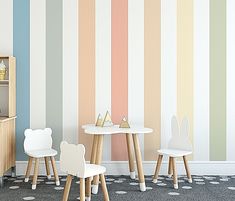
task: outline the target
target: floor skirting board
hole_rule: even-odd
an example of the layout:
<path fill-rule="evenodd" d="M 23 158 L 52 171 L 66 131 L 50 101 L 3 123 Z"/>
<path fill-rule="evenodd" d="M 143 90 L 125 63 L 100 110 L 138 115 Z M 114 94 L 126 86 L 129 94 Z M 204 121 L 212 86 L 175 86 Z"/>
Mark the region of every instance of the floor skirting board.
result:
<path fill-rule="evenodd" d="M 190 170 L 192 175 L 235 175 L 235 161 L 190 161 L 189 164 Z M 105 166 L 107 170 L 106 174 L 109 175 L 128 175 L 129 173 L 128 161 L 105 161 L 101 164 Z M 154 161 L 144 161 L 143 164 L 144 171 L 145 175 L 153 175 L 154 173 L 156 162 Z M 27 161 L 17 161 L 16 164 L 16 174 L 19 175 L 24 175 L 27 167 Z M 184 164 L 183 166 L 183 161 L 177 161 L 177 171 L 179 175 L 184 175 L 185 173 Z M 160 173 L 161 175 L 165 175 L 167 174 L 168 162 L 164 161 L 163 160 Z M 39 174 L 44 176 L 45 172 L 45 167 L 44 160 L 40 160 L 39 170 Z M 62 172 L 61 173 L 59 165 L 59 161 L 56 162 L 58 172 L 61 176 L 66 174 Z M 31 170 L 31 173 L 33 173 L 33 170 Z M 51 175 L 52 173 L 52 168 L 51 170 Z M 136 171 L 137 173 L 137 168 Z"/>

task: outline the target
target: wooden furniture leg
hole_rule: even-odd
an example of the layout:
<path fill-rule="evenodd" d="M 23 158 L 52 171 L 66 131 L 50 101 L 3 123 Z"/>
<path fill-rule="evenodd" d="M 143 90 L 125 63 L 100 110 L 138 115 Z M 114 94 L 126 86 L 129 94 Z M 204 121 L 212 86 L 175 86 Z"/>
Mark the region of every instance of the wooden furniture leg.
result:
<path fill-rule="evenodd" d="M 90 178 L 86 178 L 85 194 L 86 199 L 86 201 L 90 201 L 91 199 L 91 178 L 89 177 Z"/>
<path fill-rule="evenodd" d="M 50 156 L 52 157 L 50 157 L 53 170 L 56 184 L 58 187 L 60 184 L 60 183 L 57 171 L 54 157 Z"/>
<path fill-rule="evenodd" d="M 104 137 L 103 135 L 99 135 L 98 138 L 98 143 L 97 148 L 96 159 L 95 164 L 100 165 L 101 163 L 102 158 L 103 144 L 103 137 Z M 98 192 L 99 176 L 100 175 L 96 175 L 94 178 L 92 190 L 92 194 L 97 194 Z"/>
<path fill-rule="evenodd" d="M 38 172 L 39 164 L 39 158 L 36 158 L 35 160 L 34 173 L 32 187 L 33 191 L 34 190 L 36 189 L 37 181 Z"/>
<path fill-rule="evenodd" d="M 47 177 L 49 179 L 51 179 L 50 169 L 49 164 L 49 158 L 48 157 L 44 157 L 46 169 Z"/>
<path fill-rule="evenodd" d="M 70 189 L 72 180 L 72 175 L 67 175 L 66 183 L 65 187 L 62 201 L 67 201 L 68 199 Z"/>
<path fill-rule="evenodd" d="M 132 134 L 134 146 L 136 159 L 137 167 L 138 171 L 139 183 L 141 192 L 142 191 L 146 191 L 145 179 L 144 176 L 142 162 L 141 152 L 140 149 L 138 135 L 136 134 Z"/>
<path fill-rule="evenodd" d="M 132 135 L 128 133 L 126 135 L 126 139 L 127 147 L 129 163 L 130 177 L 131 179 L 135 179 L 135 173 L 134 158 L 133 152 L 132 139 Z"/>
<path fill-rule="evenodd" d="M 173 174 L 173 178 L 174 188 L 177 189 L 178 189 L 178 180 L 177 176 L 176 165 L 175 159 L 176 158 L 172 157 L 172 162 Z"/>
<path fill-rule="evenodd" d="M 28 162 L 26 173 L 25 178 L 25 182 L 28 182 L 29 180 L 29 178 L 31 170 L 33 158 L 31 157 L 29 157 Z"/>
<path fill-rule="evenodd" d="M 98 137 L 100 136 L 94 135 L 93 140 L 92 150 L 91 153 L 90 162 L 91 164 L 95 164 L 96 160 L 97 147 L 98 143 Z"/>
<path fill-rule="evenodd" d="M 157 183 L 158 176 L 160 171 L 160 169 L 162 162 L 163 155 L 159 155 L 158 158 L 158 160 L 156 166 L 155 173 L 153 179 L 153 183 Z"/>
<path fill-rule="evenodd" d="M 189 168 L 186 156 L 183 156 L 184 164 L 186 172 L 188 178 L 188 182 L 191 183 L 192 183 L 192 179 Z"/>
<path fill-rule="evenodd" d="M 172 157 L 169 157 L 168 171 L 168 177 L 171 178 L 172 176 Z"/>
<path fill-rule="evenodd" d="M 85 201 L 85 179 L 84 178 L 80 178 L 80 201 Z"/>
<path fill-rule="evenodd" d="M 100 176 L 101 180 L 102 192 L 103 190 L 104 197 L 104 201 L 109 201 L 109 195 L 107 189 L 106 183 L 105 179 L 104 174 L 101 174 Z"/>

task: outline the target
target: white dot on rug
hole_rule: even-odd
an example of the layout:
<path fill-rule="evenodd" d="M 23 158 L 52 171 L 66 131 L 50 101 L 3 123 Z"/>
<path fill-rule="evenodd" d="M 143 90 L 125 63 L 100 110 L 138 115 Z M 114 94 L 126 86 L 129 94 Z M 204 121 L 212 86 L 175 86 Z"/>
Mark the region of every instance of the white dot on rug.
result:
<path fill-rule="evenodd" d="M 77 181 L 76 184 L 80 184 L 80 181 Z"/>
<path fill-rule="evenodd" d="M 235 190 L 235 187 L 228 187 L 229 190 Z"/>
<path fill-rule="evenodd" d="M 36 198 L 34 197 L 24 197 L 23 200 L 34 200 Z"/>
<path fill-rule="evenodd" d="M 80 197 L 77 197 L 77 200 L 80 200 Z"/>
<path fill-rule="evenodd" d="M 113 183 L 111 182 L 106 182 L 107 185 L 111 185 Z"/>
<path fill-rule="evenodd" d="M 68 180 L 66 178 L 62 178 L 64 179 L 62 179 L 60 180 L 64 182 Z"/>
<path fill-rule="evenodd" d="M 150 177 L 144 179 L 147 181 L 152 181 L 152 178 L 148 178 Z"/>
<path fill-rule="evenodd" d="M 183 186 L 182 189 L 187 189 L 188 190 L 193 188 L 190 186 Z"/>
<path fill-rule="evenodd" d="M 174 179 L 172 178 L 166 178 L 167 181 L 172 181 Z"/>
<path fill-rule="evenodd" d="M 200 185 L 204 185 L 206 183 L 204 182 L 196 182 L 196 184 Z"/>
<path fill-rule="evenodd" d="M 140 184 L 135 182 L 134 182 L 130 182 L 132 183 L 128 183 L 133 186 L 138 185 Z"/>
<path fill-rule="evenodd" d="M 54 182 L 50 181 L 48 182 L 44 182 L 49 185 L 54 184 L 56 183 Z"/>
<path fill-rule="evenodd" d="M 22 180 L 15 180 L 14 183 L 22 183 L 24 181 Z"/>
<path fill-rule="evenodd" d="M 12 186 L 10 187 L 8 188 L 10 189 L 19 189 L 19 186 Z"/>
<path fill-rule="evenodd" d="M 179 193 L 175 192 L 170 192 L 167 194 L 172 195 L 181 195 Z"/>
<path fill-rule="evenodd" d="M 65 188 L 63 187 L 56 187 L 53 189 L 58 190 L 63 190 Z"/>
<path fill-rule="evenodd" d="M 146 190 L 152 190 L 154 188 L 150 187 L 146 187 Z"/>
<path fill-rule="evenodd" d="M 123 183 L 123 180 L 115 180 L 114 183 Z"/>
<path fill-rule="evenodd" d="M 114 193 L 119 194 L 126 194 L 128 192 L 124 191 L 117 191 Z"/>
<path fill-rule="evenodd" d="M 180 183 L 186 182 L 183 180 L 178 180 L 179 184 Z"/>
<path fill-rule="evenodd" d="M 117 180 L 125 181 L 127 179 L 125 178 L 120 178 Z"/>
<path fill-rule="evenodd" d="M 207 180 L 212 180 L 217 178 L 215 177 L 205 176 L 203 177 Z"/>
<path fill-rule="evenodd" d="M 162 183 L 157 183 L 158 186 L 166 186 L 168 184 Z"/>
<path fill-rule="evenodd" d="M 44 182 L 44 179 L 37 179 L 38 182 Z"/>
<path fill-rule="evenodd" d="M 162 180 L 166 178 L 163 177 L 158 177 L 158 179 Z"/>
<path fill-rule="evenodd" d="M 210 182 L 211 184 L 218 185 L 220 183 L 215 181 L 216 182 L 212 182 L 214 181 Z"/>
<path fill-rule="evenodd" d="M 194 179 L 194 181 L 199 182 L 203 182 L 205 180 L 201 179 Z"/>
<path fill-rule="evenodd" d="M 222 178 L 221 177 L 220 181 L 226 182 L 230 180 L 227 178 Z"/>
<path fill-rule="evenodd" d="M 111 178 L 107 178 L 106 181 L 111 181 L 111 182 L 115 180 L 116 179 Z"/>

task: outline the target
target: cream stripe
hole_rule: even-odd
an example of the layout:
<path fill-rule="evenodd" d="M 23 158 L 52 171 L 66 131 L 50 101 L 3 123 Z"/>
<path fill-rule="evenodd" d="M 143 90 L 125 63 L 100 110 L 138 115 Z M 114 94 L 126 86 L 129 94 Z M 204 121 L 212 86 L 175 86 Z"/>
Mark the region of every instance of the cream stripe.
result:
<path fill-rule="evenodd" d="M 96 103 L 96 117 L 100 113 L 104 117 L 107 110 L 111 113 L 111 0 L 96 0 L 96 76 L 96 99 L 95 97 Z M 111 137 L 105 135 L 104 142 L 103 160 L 111 160 Z"/>
<path fill-rule="evenodd" d="M 235 1 L 233 0 L 227 0 L 227 139 L 227 160 L 231 160 L 234 161 L 235 159 L 235 145 L 234 147 L 235 139 L 235 122 L 234 124 L 235 116 L 235 81 L 234 77 L 235 73 L 235 59 L 234 55 L 235 49 L 234 43 L 235 45 L 235 14 L 234 10 L 235 6 Z"/>
<path fill-rule="evenodd" d="M 178 52 L 177 61 L 177 75 L 178 73 L 177 82 L 177 93 L 178 98 L 177 103 L 177 108 L 179 120 L 181 120 L 185 115 L 189 119 L 190 125 L 190 132 L 189 134 L 191 142 L 193 142 L 193 0 L 178 0 L 177 9 L 177 54 Z"/>
<path fill-rule="evenodd" d="M 13 0 L 0 0 L 0 24 L 1 28 L 0 47 L 0 55 L 13 55 Z"/>
<path fill-rule="evenodd" d="M 210 109 L 209 102 L 209 68 L 210 70 L 209 61 L 209 4 L 209 0 L 198 0 L 194 2 L 194 139 L 194 159 L 199 161 L 205 160 L 205 161 L 209 160 L 209 107 Z"/>
<path fill-rule="evenodd" d="M 177 103 L 177 0 L 162 0 L 161 9 L 161 14 L 162 12 L 161 19 L 161 147 L 166 148 L 170 139 L 171 135 L 171 119 L 173 115 L 176 115 L 177 109 L 176 107 Z"/>
<path fill-rule="evenodd" d="M 31 0 L 30 3 L 30 128 L 44 128 L 46 125 L 46 0 Z"/>
<path fill-rule="evenodd" d="M 144 125 L 144 0 L 128 0 L 128 39 L 129 37 L 128 44 L 128 119 L 131 124 L 136 124 L 142 126 Z M 144 135 L 140 135 L 140 146 L 143 157 L 144 151 Z"/>
<path fill-rule="evenodd" d="M 78 143 L 78 0 L 63 0 L 63 139 L 71 143 Z"/>

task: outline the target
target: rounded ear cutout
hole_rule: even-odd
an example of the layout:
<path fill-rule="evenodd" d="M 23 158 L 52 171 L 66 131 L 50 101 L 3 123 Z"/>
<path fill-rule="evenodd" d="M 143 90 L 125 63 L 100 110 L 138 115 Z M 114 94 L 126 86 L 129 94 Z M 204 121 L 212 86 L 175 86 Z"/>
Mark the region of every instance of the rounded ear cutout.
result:
<path fill-rule="evenodd" d="M 52 129 L 50 128 L 46 128 L 44 129 L 48 134 L 52 135 Z"/>
<path fill-rule="evenodd" d="M 171 126 L 172 132 L 172 136 L 177 137 L 175 136 L 179 136 L 179 126 L 176 116 L 174 115 L 171 120 Z"/>
<path fill-rule="evenodd" d="M 32 131 L 32 129 L 26 129 L 24 132 L 25 137 L 29 135 L 30 135 L 30 134 Z"/>
<path fill-rule="evenodd" d="M 184 117 L 181 123 L 181 125 L 180 132 L 182 133 L 180 133 L 182 137 L 188 137 L 189 135 L 189 120 L 185 117 Z"/>
<path fill-rule="evenodd" d="M 60 149 L 62 149 L 65 145 L 69 144 L 65 141 L 62 141 L 60 145 Z"/>
<path fill-rule="evenodd" d="M 79 144 L 77 145 L 82 154 L 85 155 L 85 146 L 83 144 Z"/>

